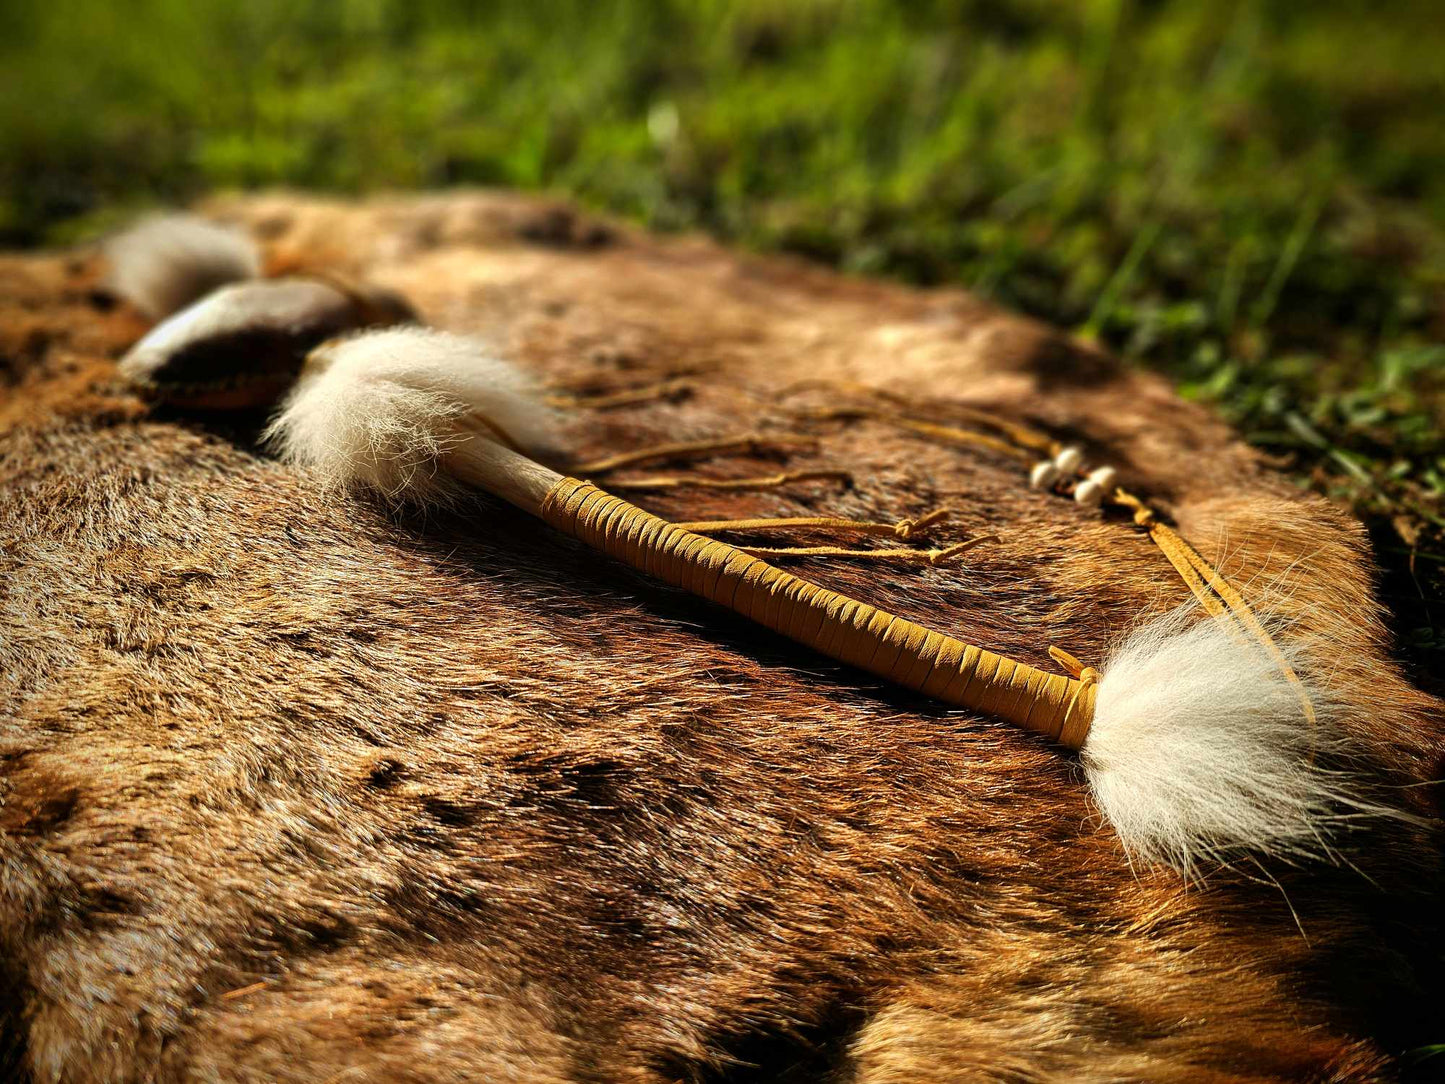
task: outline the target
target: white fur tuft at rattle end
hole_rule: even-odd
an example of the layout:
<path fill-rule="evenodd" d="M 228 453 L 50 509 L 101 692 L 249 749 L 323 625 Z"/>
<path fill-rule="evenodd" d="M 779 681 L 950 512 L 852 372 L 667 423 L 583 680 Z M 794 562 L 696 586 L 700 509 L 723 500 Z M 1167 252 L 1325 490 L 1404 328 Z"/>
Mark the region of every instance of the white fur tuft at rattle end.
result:
<path fill-rule="evenodd" d="M 1330 836 L 1363 816 L 1401 815 L 1363 800 L 1348 773 L 1324 765 L 1337 764 L 1347 745 L 1338 724 L 1338 708 L 1305 676 L 1299 688 L 1285 676 L 1274 659 L 1243 633 L 1186 606 L 1136 631 L 1118 649 L 1103 671 L 1092 727 L 1081 754 L 1089 785 L 1101 810 L 1130 853 L 1145 860 L 1169 864 L 1187 875 L 1203 862 L 1226 861 L 1247 852 L 1286 859 L 1334 857 Z M 1307 674 L 1297 649 L 1284 649 L 1298 673 Z M 1310 721 L 1301 702 L 1301 687 L 1310 700 L 1316 717 Z"/>

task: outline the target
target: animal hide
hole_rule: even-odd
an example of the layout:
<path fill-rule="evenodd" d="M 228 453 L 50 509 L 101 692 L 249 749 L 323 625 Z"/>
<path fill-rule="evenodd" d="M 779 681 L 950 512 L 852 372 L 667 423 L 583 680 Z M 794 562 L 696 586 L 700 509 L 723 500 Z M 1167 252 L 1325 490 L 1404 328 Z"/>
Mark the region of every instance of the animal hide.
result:
<path fill-rule="evenodd" d="M 105 293 L 103 261 L 89 253 L 5 257 L 0 277 L 0 1077 L 22 1081 L 725 1081 L 1388 1080 L 1410 1071 L 1409 1049 L 1442 1039 L 1439 798 L 1442 710 L 1393 663 L 1361 526 L 1272 473 L 1204 409 L 1098 351 L 957 291 L 914 291 L 683 238 L 659 240 L 530 198 L 467 194 L 351 204 L 262 195 L 207 208 L 262 240 L 272 270 L 326 267 L 401 291 L 433 326 L 486 336 L 499 353 L 559 388 L 610 393 L 684 375 L 694 394 L 574 412 L 559 466 L 655 443 L 751 432 L 816 436 L 816 445 L 642 471 L 725 477 L 834 466 L 853 474 L 852 488 L 818 481 L 753 492 L 682 488 L 626 495 L 672 520 L 823 514 L 889 522 L 947 505 L 957 512 L 938 540 L 997 534 L 951 567 L 808 559 L 788 566 L 828 586 L 1040 667 L 1053 643 L 1095 663 L 1138 621 L 1189 598 L 1176 573 L 1131 521 L 1029 489 L 1017 461 L 870 420 L 810 421 L 787 409 L 865 402 L 847 381 L 886 388 L 942 423 L 961 406 L 982 407 L 1078 442 L 1156 504 L 1255 601 L 1312 641 L 1380 798 L 1423 819 L 1369 823 L 1334 840 L 1341 864 L 1238 863 L 1190 884 L 1171 870 L 1132 864 L 1091 806 L 1076 761 L 1030 734 L 893 689 L 606 561 L 485 497 L 422 515 L 332 494 L 257 449 L 263 417 L 149 409 L 116 382 L 114 360 L 148 325 Z"/>

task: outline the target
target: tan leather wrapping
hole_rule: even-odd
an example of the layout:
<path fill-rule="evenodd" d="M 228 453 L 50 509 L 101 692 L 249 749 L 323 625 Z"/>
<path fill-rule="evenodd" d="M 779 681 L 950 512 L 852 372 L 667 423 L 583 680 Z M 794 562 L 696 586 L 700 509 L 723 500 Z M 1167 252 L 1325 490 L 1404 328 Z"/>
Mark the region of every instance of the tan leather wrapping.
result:
<path fill-rule="evenodd" d="M 723 606 L 822 653 L 929 696 L 1022 725 L 1076 750 L 1082 747 L 1093 718 L 1097 684 L 1043 671 L 963 642 L 794 576 L 734 547 L 682 529 L 580 480 L 566 478 L 556 484 L 543 501 L 539 513 L 549 524 L 636 569 Z"/>

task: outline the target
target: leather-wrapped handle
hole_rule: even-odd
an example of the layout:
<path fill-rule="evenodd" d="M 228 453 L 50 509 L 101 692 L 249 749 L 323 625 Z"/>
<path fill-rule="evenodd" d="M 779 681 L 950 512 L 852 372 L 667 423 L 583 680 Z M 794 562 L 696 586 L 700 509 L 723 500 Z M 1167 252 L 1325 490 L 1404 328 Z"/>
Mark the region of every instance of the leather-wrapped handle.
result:
<path fill-rule="evenodd" d="M 563 477 L 542 498 L 537 512 L 547 523 L 639 571 L 725 607 L 821 653 L 937 699 L 994 716 L 1035 731 L 1076 750 L 1082 747 L 1093 719 L 1097 684 L 1049 673 L 961 641 L 807 581 L 732 546 L 680 528 L 584 481 Z"/>

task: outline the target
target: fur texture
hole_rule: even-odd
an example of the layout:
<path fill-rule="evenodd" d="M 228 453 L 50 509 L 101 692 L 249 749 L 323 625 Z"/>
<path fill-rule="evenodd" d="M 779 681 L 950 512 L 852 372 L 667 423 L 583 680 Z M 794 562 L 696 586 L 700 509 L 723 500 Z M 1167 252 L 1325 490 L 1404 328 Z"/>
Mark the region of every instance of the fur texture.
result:
<path fill-rule="evenodd" d="M 1098 818 L 1075 761 L 1018 730 L 898 692 L 604 561 L 494 501 L 401 515 L 317 485 L 256 447 L 260 417 L 202 418 L 155 410 L 116 390 L 115 358 L 145 330 L 129 307 L 93 308 L 97 265 L 43 254 L 0 260 L 0 1076 L 27 1084 L 505 1080 L 575 1084 L 1145 1081 L 1390 1081 L 1409 1070 L 1408 1051 L 1443 1035 L 1439 824 L 1376 820 L 1337 841 L 1353 869 L 1266 859 L 1210 871 L 1203 887 L 1130 859 Z M 1013 460 L 868 423 L 802 423 L 788 408 L 837 405 L 843 391 L 779 392 L 805 377 L 887 382 L 945 423 L 958 403 L 1025 417 L 1113 464 L 1254 598 L 1274 584 L 1294 636 L 1328 641 L 1339 731 L 1379 752 L 1369 776 L 1423 818 L 1437 817 L 1443 712 L 1392 660 L 1360 525 L 1274 476 L 1214 418 L 1149 376 L 957 291 L 913 291 L 679 238 L 660 241 L 517 195 L 458 193 L 357 203 L 261 196 L 215 207 L 281 252 L 402 290 L 431 324 L 477 334 L 549 384 L 607 393 L 686 376 L 694 395 L 581 414 L 567 442 L 579 462 L 632 446 L 758 430 L 814 434 L 785 465 L 850 469 L 856 485 L 805 484 L 759 492 L 677 489 L 636 494 L 641 505 L 672 520 L 819 513 L 890 522 L 944 504 L 959 510 L 936 541 L 996 533 L 959 568 L 811 561 L 794 566 L 814 580 L 1045 667 L 1049 642 L 1097 664 L 1142 611 L 1169 609 L 1189 594 L 1151 543 L 1123 520 L 1030 489 Z M 665 467 L 722 478 L 778 471 L 780 459 L 764 454 Z"/>
<path fill-rule="evenodd" d="M 260 254 L 254 242 L 243 231 L 185 213 L 148 217 L 110 240 L 104 248 L 111 265 L 109 288 L 130 302 L 151 320 L 161 320 L 226 284 L 257 277 L 261 270 Z"/>
<path fill-rule="evenodd" d="M 1129 851 L 1146 860 L 1166 863 L 1188 874 L 1205 861 L 1237 859 L 1252 852 L 1288 859 L 1329 858 L 1335 854 L 1330 838 L 1338 829 L 1390 811 L 1360 797 L 1357 778 L 1337 767 L 1342 760 L 1358 761 L 1362 752 L 1342 737 L 1331 692 L 1314 680 L 1306 651 L 1281 629 L 1274 630 L 1316 713 L 1311 723 L 1296 690 L 1272 658 L 1240 629 L 1230 628 L 1187 605 L 1134 631 L 1109 660 L 1099 690 L 1095 720 L 1082 754 L 1089 785 L 1103 813 Z"/>
<path fill-rule="evenodd" d="M 337 488 L 360 485 L 395 501 L 422 505 L 452 499 L 461 489 L 437 462 L 447 447 L 469 437 L 458 425 L 468 415 L 481 415 L 524 447 L 546 444 L 556 423 L 524 373 L 493 355 L 479 340 L 435 330 L 408 327 L 361 334 L 323 346 L 314 351 L 296 387 L 263 437 L 287 459 L 311 467 L 326 485 Z"/>

